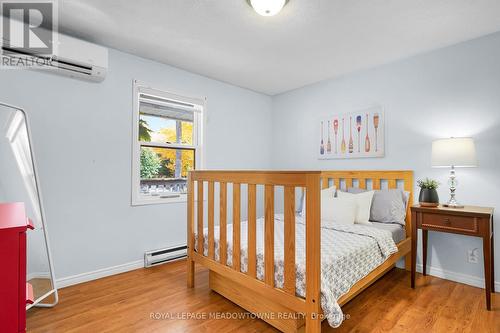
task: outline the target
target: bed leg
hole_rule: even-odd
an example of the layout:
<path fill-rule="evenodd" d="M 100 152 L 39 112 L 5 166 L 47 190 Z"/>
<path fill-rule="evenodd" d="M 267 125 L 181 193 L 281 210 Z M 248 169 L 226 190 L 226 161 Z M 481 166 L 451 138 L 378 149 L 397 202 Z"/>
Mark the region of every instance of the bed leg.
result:
<path fill-rule="evenodd" d="M 190 258 L 188 256 L 187 263 L 187 286 L 188 288 L 192 288 L 194 287 L 195 273 L 195 265 L 194 261 Z"/>
<path fill-rule="evenodd" d="M 305 333 L 320 333 L 321 331 L 321 321 L 320 317 L 316 314 L 307 314 L 306 318 L 305 327 Z"/>
<path fill-rule="evenodd" d="M 406 253 L 405 260 L 405 268 L 407 271 L 411 271 L 411 250 L 407 255 Z"/>

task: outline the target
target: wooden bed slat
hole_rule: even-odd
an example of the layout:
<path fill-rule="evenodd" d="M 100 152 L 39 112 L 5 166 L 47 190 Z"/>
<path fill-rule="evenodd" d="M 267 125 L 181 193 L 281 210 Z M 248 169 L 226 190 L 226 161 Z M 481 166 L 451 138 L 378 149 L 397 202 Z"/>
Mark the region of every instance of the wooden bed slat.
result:
<path fill-rule="evenodd" d="M 220 263 L 226 266 L 227 260 L 227 182 L 220 182 L 220 226 L 219 230 L 220 230 L 219 242 L 220 258 Z"/>
<path fill-rule="evenodd" d="M 322 189 L 325 189 L 329 187 L 329 178 L 323 178 L 321 182 L 322 184 Z"/>
<path fill-rule="evenodd" d="M 290 186 L 286 186 L 284 194 L 284 266 L 284 290 L 290 294 L 295 295 L 296 281 L 295 254 L 295 188 Z"/>
<path fill-rule="evenodd" d="M 274 185 L 265 185 L 265 247 L 264 258 L 265 256 L 264 265 L 264 280 L 266 284 L 270 286 L 274 286 Z"/>
<path fill-rule="evenodd" d="M 353 179 L 351 178 L 346 178 L 345 180 L 346 188 L 346 192 L 349 188 L 353 187 Z"/>
<path fill-rule="evenodd" d="M 193 256 L 194 248 L 194 199 L 194 182 L 190 174 L 188 174 L 187 187 L 188 192 L 187 195 L 187 209 L 188 207 L 187 216 L 187 237 L 188 249 L 187 272 L 187 286 L 190 288 L 194 287 L 194 275 L 195 277 Z"/>
<path fill-rule="evenodd" d="M 358 184 L 359 188 L 364 189 L 366 189 L 366 179 L 358 179 L 359 185 Z"/>
<path fill-rule="evenodd" d="M 204 185 L 203 181 L 198 181 L 197 206 L 197 220 L 198 226 L 197 239 L 198 243 L 197 248 L 197 252 L 203 255 L 204 237 L 203 238 L 204 232 L 203 218 L 204 212 L 203 204 L 204 196 Z"/>
<path fill-rule="evenodd" d="M 247 242 L 248 250 L 248 270 L 247 274 L 255 279 L 256 275 L 256 184 L 248 184 L 248 221 L 247 225 L 248 227 L 248 238 Z"/>
<path fill-rule="evenodd" d="M 374 190 L 378 190 L 380 189 L 380 185 L 381 179 L 379 178 L 372 178 L 372 189 Z"/>
<path fill-rule="evenodd" d="M 306 175 L 307 188 L 306 199 L 306 289 L 306 332 L 311 333 L 319 333 L 321 330 L 321 320 L 319 316 L 321 311 L 320 304 L 320 270 L 321 260 L 320 251 L 321 247 L 320 218 L 320 191 L 319 186 L 320 178 L 316 175 Z"/>
<path fill-rule="evenodd" d="M 387 180 L 388 182 L 388 189 L 395 189 L 397 188 L 397 184 L 396 179 L 389 179 Z"/>
<path fill-rule="evenodd" d="M 233 256 L 232 260 L 233 265 L 233 269 L 239 272 L 241 268 L 241 244 L 240 240 L 241 236 L 241 228 L 240 230 L 241 222 L 241 217 L 240 213 L 241 203 L 241 184 L 237 183 L 233 183 L 233 245 Z"/>
<path fill-rule="evenodd" d="M 215 252 L 214 239 L 214 182 L 210 181 L 208 183 L 208 240 L 208 256 L 210 259 L 214 259 Z"/>

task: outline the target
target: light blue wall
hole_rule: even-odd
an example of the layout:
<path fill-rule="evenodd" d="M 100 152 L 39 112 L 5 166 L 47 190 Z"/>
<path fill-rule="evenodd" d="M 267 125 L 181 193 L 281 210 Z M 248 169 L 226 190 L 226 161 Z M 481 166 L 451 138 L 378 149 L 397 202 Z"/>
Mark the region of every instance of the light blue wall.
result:
<path fill-rule="evenodd" d="M 380 67 L 312 85 L 276 96 L 273 100 L 273 138 L 272 167 L 280 169 L 414 169 L 416 179 L 429 176 L 436 178 L 443 184 L 438 191 L 442 202 L 447 200 L 447 169 L 431 169 L 431 143 L 434 138 L 457 136 L 471 136 L 475 138 L 479 164 L 478 168 L 456 170 L 459 180 L 458 199 L 466 204 L 500 207 L 500 32 L 483 38 L 446 48 Z M 377 104 L 385 107 L 386 125 L 386 158 L 321 161 L 317 159 L 317 139 L 318 118 L 325 115 L 354 111 Z M 429 236 L 429 263 L 435 271 L 462 280 L 482 278 L 484 274 L 482 262 L 482 244 L 480 240 L 463 236 L 440 234 L 431 232 Z M 479 247 L 481 255 L 479 264 L 466 263 L 466 250 Z M 500 254 L 500 231 L 495 236 L 497 253 Z M 497 277 L 500 272 L 500 255 L 496 255 Z M 496 223 L 496 230 L 500 230 L 500 226 Z M 498 212 L 495 220 L 500 221 Z"/>
<path fill-rule="evenodd" d="M 441 200 L 447 200 L 447 170 L 430 168 L 430 145 L 434 138 L 452 136 L 473 136 L 476 140 L 480 167 L 475 169 L 459 169 L 459 199 L 465 203 L 500 207 L 500 169 L 497 163 L 500 159 L 500 61 L 500 33 L 345 77 L 323 82 L 279 95 L 273 98 L 110 49 L 109 75 L 103 83 L 98 84 L 30 71 L 0 71 L 0 101 L 24 107 L 31 118 L 34 144 L 45 202 L 57 274 L 59 278 L 140 260 L 144 251 L 185 242 L 185 204 L 130 207 L 131 179 L 132 79 L 138 79 L 164 89 L 208 98 L 206 137 L 206 168 L 218 169 L 414 169 L 416 178 L 429 176 L 437 178 L 444 184 L 440 190 Z M 317 119 L 323 115 L 357 110 L 375 104 L 383 105 L 386 117 L 386 158 L 371 159 L 319 161 L 316 155 Z M 483 265 L 466 263 L 466 249 L 482 247 L 479 239 L 430 233 L 430 266 L 459 276 L 481 278 L 483 274 Z M 500 236 L 496 234 L 496 244 L 500 244 Z M 500 262 L 497 255 L 497 273 Z"/>
<path fill-rule="evenodd" d="M 132 117 L 132 79 L 138 79 L 158 88 L 207 98 L 206 151 L 205 167 L 215 169 L 270 168 L 271 98 L 267 96 L 114 50 L 110 50 L 108 77 L 101 83 L 91 83 L 49 74 L 20 70 L 0 71 L 0 101 L 24 108 L 30 117 L 35 152 L 37 159 L 55 262 L 56 276 L 60 278 L 131 262 L 142 259 L 144 251 L 185 243 L 186 226 L 185 218 L 186 204 L 173 204 L 131 207 L 131 147 Z"/>

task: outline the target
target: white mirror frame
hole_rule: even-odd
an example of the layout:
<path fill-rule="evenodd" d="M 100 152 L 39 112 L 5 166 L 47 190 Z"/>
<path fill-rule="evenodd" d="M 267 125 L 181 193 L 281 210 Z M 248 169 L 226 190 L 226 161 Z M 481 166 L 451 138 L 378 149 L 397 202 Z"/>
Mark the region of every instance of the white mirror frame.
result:
<path fill-rule="evenodd" d="M 28 304 L 26 307 L 27 310 L 32 307 L 53 307 L 57 304 L 59 300 L 52 257 L 49 244 L 48 232 L 45 220 L 45 214 L 40 184 L 38 176 L 36 161 L 32 142 L 30 121 L 26 112 L 21 108 L 15 106 L 0 102 L 0 106 L 14 109 L 23 113 L 25 119 L 27 132 L 28 142 L 30 146 L 30 152 L 32 163 L 35 182 L 37 193 L 43 231 L 47 256 L 49 264 L 50 275 L 52 286 L 52 290 L 49 291 L 35 300 L 33 304 Z M 54 303 L 42 303 L 43 300 L 54 293 Z"/>

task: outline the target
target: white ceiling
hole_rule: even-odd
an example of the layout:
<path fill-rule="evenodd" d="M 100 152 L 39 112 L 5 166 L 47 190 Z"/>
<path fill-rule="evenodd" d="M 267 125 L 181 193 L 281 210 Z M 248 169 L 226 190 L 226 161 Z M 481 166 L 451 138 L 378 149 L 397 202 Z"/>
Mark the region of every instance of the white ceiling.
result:
<path fill-rule="evenodd" d="M 152 59 L 242 87 L 273 95 L 319 81 L 388 62 L 474 38 L 500 30 L 500 0 L 291 0 L 281 13 L 274 17 L 262 17 L 253 12 L 244 0 L 85 0 L 66 0 L 59 2 L 60 14 L 60 31 L 100 44 Z"/>

